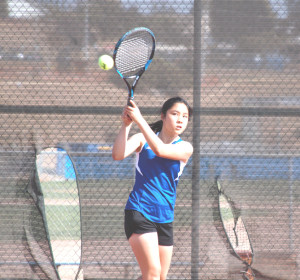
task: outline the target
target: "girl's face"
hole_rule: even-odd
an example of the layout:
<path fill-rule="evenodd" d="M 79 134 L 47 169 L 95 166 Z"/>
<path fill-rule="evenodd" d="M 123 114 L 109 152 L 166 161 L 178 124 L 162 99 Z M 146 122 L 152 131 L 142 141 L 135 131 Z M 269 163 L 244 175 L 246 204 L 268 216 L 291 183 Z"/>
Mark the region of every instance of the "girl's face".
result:
<path fill-rule="evenodd" d="M 162 115 L 161 117 L 163 121 L 163 128 L 167 130 L 169 134 L 175 134 L 179 135 L 183 133 L 187 126 L 189 118 L 189 112 L 187 106 L 183 103 L 175 103 L 166 113 L 166 115 Z"/>

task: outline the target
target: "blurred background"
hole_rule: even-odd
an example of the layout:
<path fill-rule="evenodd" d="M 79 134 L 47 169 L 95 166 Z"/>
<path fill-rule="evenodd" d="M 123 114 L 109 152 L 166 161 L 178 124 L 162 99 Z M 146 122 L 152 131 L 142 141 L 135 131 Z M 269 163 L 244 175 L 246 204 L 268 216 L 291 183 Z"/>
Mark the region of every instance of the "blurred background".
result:
<path fill-rule="evenodd" d="M 134 27 L 143 26 L 152 30 L 156 38 L 156 52 L 152 63 L 137 85 L 135 100 L 149 123 L 160 118 L 160 106 L 169 97 L 180 95 L 194 107 L 194 115 L 182 138 L 193 143 L 194 153 L 183 173 L 178 187 L 174 226 L 175 245 L 169 279 L 242 279 L 249 265 L 242 261 L 238 244 L 247 244 L 246 252 L 252 256 L 250 279 L 300 279 L 300 93 L 300 0 L 292 0 L 47 0 L 0 0 L 0 244 L 0 279 L 136 279 L 141 273 L 127 242 L 123 229 L 123 210 L 134 180 L 134 156 L 115 163 L 111 157 L 111 147 L 121 123 L 120 115 L 127 98 L 127 88 L 114 69 L 105 72 L 98 67 L 98 56 L 105 54 L 112 55 L 116 43 L 123 34 Z M 222 208 L 225 203 L 216 184 L 216 177 L 222 185 L 222 191 L 234 205 L 234 219 L 242 217 L 245 227 L 227 227 L 225 222 L 232 218 L 222 216 Z M 237 237 L 234 243 L 229 235 L 234 231 Z"/>

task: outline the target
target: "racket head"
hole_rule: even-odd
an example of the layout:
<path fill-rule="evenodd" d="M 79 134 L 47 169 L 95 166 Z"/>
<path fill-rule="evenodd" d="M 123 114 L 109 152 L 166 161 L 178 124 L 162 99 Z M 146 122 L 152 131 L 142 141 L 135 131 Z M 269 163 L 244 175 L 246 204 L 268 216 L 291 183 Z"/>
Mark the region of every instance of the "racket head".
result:
<path fill-rule="evenodd" d="M 137 27 L 127 32 L 120 38 L 115 47 L 113 54 L 114 66 L 116 71 L 125 82 L 128 88 L 129 99 L 133 99 L 134 91 L 137 82 L 141 76 L 147 69 L 152 61 L 155 51 L 155 37 L 153 33 L 150 29 L 143 27 Z M 130 84 L 130 79 L 132 81 Z"/>

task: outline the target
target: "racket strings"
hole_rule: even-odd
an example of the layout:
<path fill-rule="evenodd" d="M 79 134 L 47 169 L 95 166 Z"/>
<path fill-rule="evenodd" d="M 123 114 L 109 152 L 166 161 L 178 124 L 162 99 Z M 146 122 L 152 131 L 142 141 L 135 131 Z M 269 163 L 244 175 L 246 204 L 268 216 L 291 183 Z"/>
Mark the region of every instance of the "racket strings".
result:
<path fill-rule="evenodd" d="M 153 38 L 147 33 L 143 34 L 139 33 L 127 37 L 120 45 L 117 51 L 115 60 L 116 66 L 118 70 L 124 77 L 128 77 L 132 76 L 137 75 L 139 71 L 143 69 L 149 60 L 150 59 L 153 47 Z"/>

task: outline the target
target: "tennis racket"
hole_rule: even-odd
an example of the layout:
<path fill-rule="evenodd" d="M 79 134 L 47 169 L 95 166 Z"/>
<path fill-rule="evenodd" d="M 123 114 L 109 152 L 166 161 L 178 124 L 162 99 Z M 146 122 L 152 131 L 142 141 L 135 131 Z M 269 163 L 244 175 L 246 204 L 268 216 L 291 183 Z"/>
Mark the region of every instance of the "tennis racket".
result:
<path fill-rule="evenodd" d="M 130 100 L 134 100 L 134 91 L 139 80 L 142 75 L 147 69 L 152 61 L 154 55 L 155 49 L 155 37 L 153 33 L 150 29 L 143 27 L 138 27 L 129 31 L 122 36 L 117 43 L 113 54 L 114 66 L 117 72 L 127 85 L 128 89 L 128 97 L 127 104 L 130 105 Z"/>

